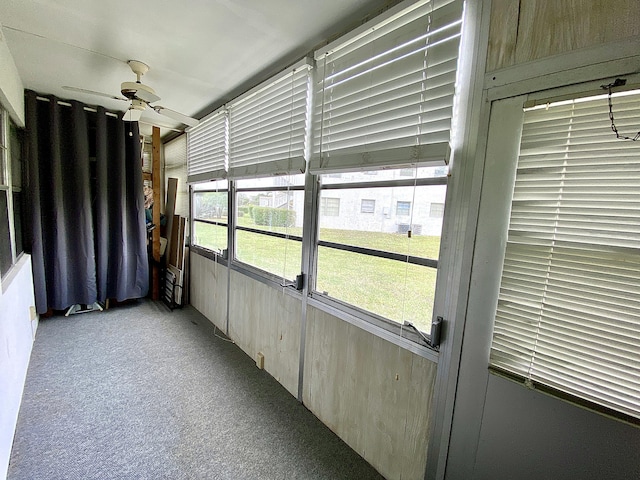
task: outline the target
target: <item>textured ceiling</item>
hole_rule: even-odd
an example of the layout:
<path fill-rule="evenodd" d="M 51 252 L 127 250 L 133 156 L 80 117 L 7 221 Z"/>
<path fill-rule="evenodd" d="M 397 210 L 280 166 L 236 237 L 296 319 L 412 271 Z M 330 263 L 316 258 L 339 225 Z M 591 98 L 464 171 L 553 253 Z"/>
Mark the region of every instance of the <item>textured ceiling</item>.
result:
<path fill-rule="evenodd" d="M 130 59 L 142 60 L 151 67 L 143 79 L 161 98 L 159 105 L 197 117 L 299 59 L 320 43 L 358 24 L 367 16 L 394 2 L 382 0 L 194 0 L 187 2 L 155 0 L 4 0 L 0 4 L 0 21 L 3 33 L 25 87 L 37 91 L 121 111 L 128 107 L 125 102 L 64 90 L 63 85 L 119 95 L 121 81 L 134 81 L 135 77 L 126 63 Z M 142 121 L 182 128 L 182 126 L 147 109 Z"/>

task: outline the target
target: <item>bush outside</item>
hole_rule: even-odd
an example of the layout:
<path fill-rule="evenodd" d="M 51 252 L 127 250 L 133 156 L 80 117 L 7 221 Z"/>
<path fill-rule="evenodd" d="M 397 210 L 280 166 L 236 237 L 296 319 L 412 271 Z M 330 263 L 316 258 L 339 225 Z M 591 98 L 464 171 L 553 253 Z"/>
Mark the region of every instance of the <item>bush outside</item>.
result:
<path fill-rule="evenodd" d="M 295 225 L 296 215 L 296 211 L 267 207 L 254 206 L 251 210 L 252 217 L 256 225 L 284 227 L 291 227 Z"/>

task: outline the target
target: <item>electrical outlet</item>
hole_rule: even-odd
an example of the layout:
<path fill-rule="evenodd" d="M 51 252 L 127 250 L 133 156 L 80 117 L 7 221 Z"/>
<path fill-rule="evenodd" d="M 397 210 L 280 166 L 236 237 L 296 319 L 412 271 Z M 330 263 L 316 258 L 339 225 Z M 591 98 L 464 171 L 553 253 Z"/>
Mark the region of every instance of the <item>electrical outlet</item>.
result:
<path fill-rule="evenodd" d="M 262 352 L 258 352 L 257 355 L 256 360 L 256 364 L 259 369 L 264 369 L 264 356 Z"/>
<path fill-rule="evenodd" d="M 30 306 L 29 308 L 30 316 L 30 321 L 32 321 L 36 319 L 37 318 L 37 314 L 36 309 L 34 306 Z"/>

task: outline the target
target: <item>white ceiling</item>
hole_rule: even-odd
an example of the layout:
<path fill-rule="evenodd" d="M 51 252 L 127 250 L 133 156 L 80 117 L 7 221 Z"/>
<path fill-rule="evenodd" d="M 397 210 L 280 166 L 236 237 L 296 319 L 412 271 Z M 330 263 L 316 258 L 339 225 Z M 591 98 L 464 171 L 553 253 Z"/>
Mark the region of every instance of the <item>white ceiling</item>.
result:
<path fill-rule="evenodd" d="M 159 0 L 2 0 L 0 4 L 0 21 L 3 33 L 25 87 L 40 92 L 121 111 L 128 107 L 125 102 L 64 90 L 61 86 L 70 86 L 119 95 L 121 81 L 134 81 L 135 77 L 126 63 L 130 59 L 142 60 L 151 67 L 142 81 L 152 87 L 161 98 L 159 105 L 196 117 L 236 95 L 301 58 L 320 43 L 356 25 L 367 16 L 394 2 L 389 0 L 193 0 L 186 2 Z M 147 109 L 141 121 L 184 127 Z"/>

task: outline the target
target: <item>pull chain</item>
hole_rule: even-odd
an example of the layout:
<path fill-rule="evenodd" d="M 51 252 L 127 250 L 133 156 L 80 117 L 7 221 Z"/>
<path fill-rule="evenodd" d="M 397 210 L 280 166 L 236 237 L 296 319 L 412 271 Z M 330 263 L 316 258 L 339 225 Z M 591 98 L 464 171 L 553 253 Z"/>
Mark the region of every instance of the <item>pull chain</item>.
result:
<path fill-rule="evenodd" d="M 626 84 L 626 80 L 622 79 L 616 79 L 614 82 L 607 85 L 602 85 L 601 88 L 608 90 L 608 100 L 609 116 L 611 123 L 611 129 L 615 134 L 617 139 L 626 140 L 637 141 L 640 137 L 640 130 L 633 138 L 619 134 L 618 130 L 615 124 L 613 111 L 612 100 L 612 87 L 622 86 Z"/>

